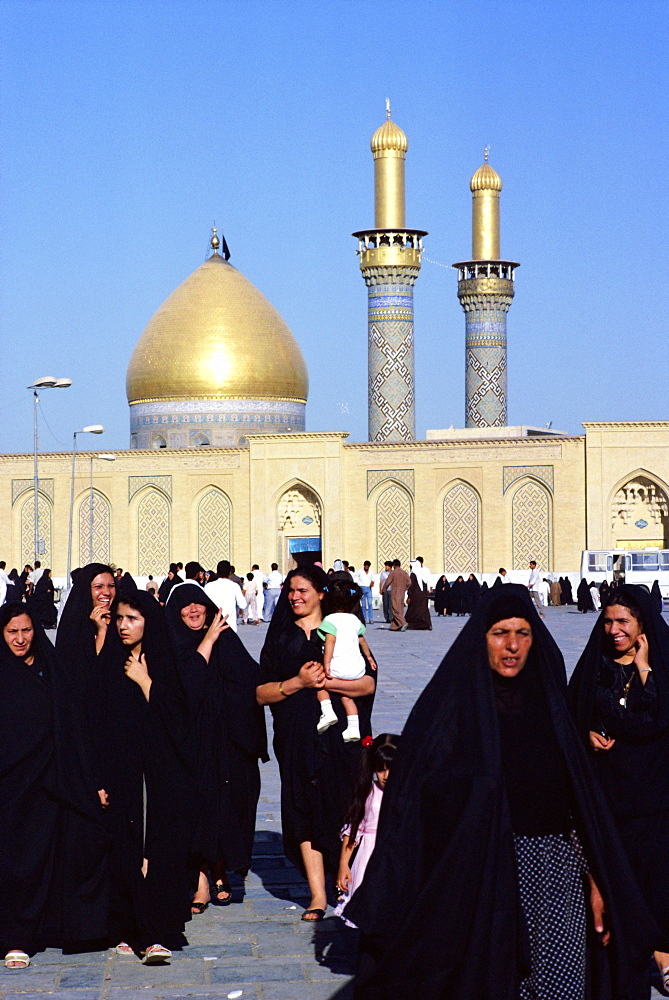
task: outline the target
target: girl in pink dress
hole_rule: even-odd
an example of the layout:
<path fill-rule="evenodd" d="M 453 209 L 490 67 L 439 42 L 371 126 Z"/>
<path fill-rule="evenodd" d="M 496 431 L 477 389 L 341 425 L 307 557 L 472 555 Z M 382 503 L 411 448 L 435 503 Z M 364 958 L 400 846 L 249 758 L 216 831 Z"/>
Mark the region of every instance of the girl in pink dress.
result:
<path fill-rule="evenodd" d="M 347 822 L 341 832 L 342 846 L 336 885 L 341 895 L 334 913 L 342 918 L 349 927 L 356 927 L 343 914 L 344 908 L 363 879 L 367 864 L 374 848 L 381 804 L 391 762 L 401 737 L 394 734 L 380 734 L 374 739 L 367 737 L 362 741 L 362 760 L 352 802 L 346 818 Z"/>

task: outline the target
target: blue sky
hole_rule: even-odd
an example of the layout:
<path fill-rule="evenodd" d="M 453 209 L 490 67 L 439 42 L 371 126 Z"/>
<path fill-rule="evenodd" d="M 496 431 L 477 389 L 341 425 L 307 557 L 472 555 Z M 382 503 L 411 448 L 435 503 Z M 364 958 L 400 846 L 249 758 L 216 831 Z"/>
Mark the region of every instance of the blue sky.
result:
<path fill-rule="evenodd" d="M 40 375 L 69 376 L 73 388 L 43 394 L 40 449 L 69 449 L 74 429 L 100 422 L 106 435 L 79 443 L 105 450 L 129 446 L 126 363 L 147 321 L 172 290 L 203 261 L 213 220 L 225 231 L 234 263 L 276 305 L 301 345 L 311 377 L 307 430 L 348 430 L 353 441 L 367 438 L 366 294 L 350 232 L 373 225 L 373 163 L 368 143 L 391 96 L 394 119 L 408 134 L 407 225 L 427 230 L 425 256 L 444 265 L 469 257 L 471 249 L 469 179 L 490 143 L 490 161 L 502 177 L 502 256 L 521 262 L 509 320 L 509 422 L 552 426 L 579 434 L 581 420 L 666 419 L 669 400 L 666 177 L 669 8 L 665 0 L 563 0 L 338 2 L 94 0 L 0 0 L 0 179 L 2 184 L 0 294 L 4 365 L 0 366 L 0 452 L 30 451 L 33 415 L 27 385 Z M 457 272 L 426 260 L 415 288 L 417 431 L 464 424 L 464 317 L 457 302 Z"/>

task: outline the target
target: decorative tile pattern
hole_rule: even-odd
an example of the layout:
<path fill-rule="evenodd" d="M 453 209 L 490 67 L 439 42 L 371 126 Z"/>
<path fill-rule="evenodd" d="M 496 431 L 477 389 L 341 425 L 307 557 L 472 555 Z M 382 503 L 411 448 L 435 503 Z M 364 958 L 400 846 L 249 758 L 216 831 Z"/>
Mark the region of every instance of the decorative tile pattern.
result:
<path fill-rule="evenodd" d="M 443 525 L 444 571 L 448 573 L 466 574 L 479 571 L 479 498 L 472 488 L 462 483 L 457 483 L 446 493 L 443 503 Z"/>
<path fill-rule="evenodd" d="M 633 524 L 639 528 L 645 527 L 649 524 L 654 535 L 661 537 L 664 541 L 669 538 L 669 499 L 662 488 L 645 476 L 635 476 L 622 486 L 616 493 L 613 499 L 611 509 L 611 528 L 616 533 L 626 534 L 622 529 L 627 529 Z M 645 521 L 645 525 L 636 522 Z"/>
<path fill-rule="evenodd" d="M 79 508 L 79 565 L 85 565 L 91 562 L 109 563 L 111 555 L 110 533 L 111 515 L 110 503 L 100 494 L 94 490 L 92 516 L 93 526 L 91 546 L 91 506 L 89 493 L 82 501 Z"/>
<path fill-rule="evenodd" d="M 46 497 L 38 492 L 38 534 L 40 542 L 40 550 L 37 556 L 45 569 L 50 564 L 52 552 L 52 505 Z M 34 551 L 34 497 L 30 493 L 23 502 L 21 509 L 21 565 L 33 564 L 36 555 Z"/>
<path fill-rule="evenodd" d="M 128 476 L 128 501 L 129 503 L 140 490 L 148 485 L 156 486 L 172 500 L 172 475 L 156 476 L 144 475 L 146 476 Z"/>
<path fill-rule="evenodd" d="M 513 569 L 526 569 L 531 559 L 535 560 L 541 572 L 550 571 L 550 528 L 551 502 L 548 492 L 537 483 L 530 481 L 519 487 L 513 498 L 512 511 Z"/>
<path fill-rule="evenodd" d="M 368 305 L 368 405 L 370 441 L 415 441 L 414 339 L 413 330 L 413 283 L 416 274 L 410 273 L 410 283 L 390 282 L 386 285 L 380 284 L 377 276 L 373 285 L 369 284 Z"/>
<path fill-rule="evenodd" d="M 229 499 L 221 490 L 212 489 L 199 500 L 197 516 L 198 534 L 198 561 L 206 568 L 215 568 L 219 561 L 231 558 L 231 505 Z"/>
<path fill-rule="evenodd" d="M 525 476 L 532 476 L 540 480 L 546 484 L 553 494 L 554 490 L 554 466 L 550 465 L 535 465 L 533 466 L 505 466 L 503 469 L 503 493 L 505 493 L 511 485 L 519 479 Z"/>
<path fill-rule="evenodd" d="M 170 505 L 164 494 L 156 490 L 151 490 L 139 502 L 137 513 L 138 537 L 138 575 L 162 575 L 166 573 L 170 560 Z"/>
<path fill-rule="evenodd" d="M 131 449 L 160 448 L 157 438 L 164 437 L 169 448 L 198 446 L 193 441 L 198 432 L 204 433 L 212 445 L 226 447 L 246 444 L 246 435 L 256 433 L 284 433 L 305 432 L 306 405 L 298 401 L 272 400 L 184 400 L 134 404 L 130 408 Z"/>
<path fill-rule="evenodd" d="M 412 548 L 412 502 L 408 493 L 401 486 L 391 485 L 378 496 L 376 514 L 377 554 L 377 565 L 382 566 L 385 560 L 399 558 L 404 568 L 408 570 Z"/>
<path fill-rule="evenodd" d="M 466 399 L 465 409 L 466 427 L 506 426 L 507 422 L 507 371 L 506 354 L 507 348 L 506 325 L 507 314 L 513 299 L 513 282 L 507 280 L 490 283 L 487 279 L 459 281 L 458 296 L 466 318 L 466 370 L 465 377 Z"/>
<path fill-rule="evenodd" d="M 34 480 L 32 479 L 12 479 L 12 506 L 15 503 L 19 496 L 27 490 L 34 488 Z M 43 493 L 53 504 L 54 500 L 54 479 L 44 479 L 40 478 L 38 482 L 38 490 Z"/>
<path fill-rule="evenodd" d="M 389 470 L 367 470 L 367 497 L 369 497 L 372 491 L 381 483 L 387 480 L 394 480 L 400 482 L 408 489 L 412 496 L 415 496 L 415 473 L 413 469 L 393 469 Z"/>
<path fill-rule="evenodd" d="M 312 535 L 316 532 L 310 525 L 320 528 L 321 522 L 321 513 L 320 504 L 316 495 L 306 487 L 301 485 L 296 485 L 289 490 L 281 497 L 278 507 L 278 530 L 291 535 Z"/>

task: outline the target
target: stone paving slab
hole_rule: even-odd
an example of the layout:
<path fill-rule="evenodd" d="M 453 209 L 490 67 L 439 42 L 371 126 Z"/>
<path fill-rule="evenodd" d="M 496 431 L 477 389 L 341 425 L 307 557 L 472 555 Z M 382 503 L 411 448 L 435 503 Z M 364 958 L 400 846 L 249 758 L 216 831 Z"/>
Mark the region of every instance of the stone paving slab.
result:
<path fill-rule="evenodd" d="M 351 980 L 355 967 L 357 934 L 332 915 L 314 926 L 298 920 L 309 898 L 306 883 L 284 856 L 280 831 L 280 782 L 275 759 L 262 767 L 262 785 L 252 869 L 246 881 L 232 877 L 234 903 L 226 907 L 211 905 L 203 915 L 194 917 L 187 929 L 189 945 L 174 955 L 171 965 L 143 967 L 138 959 L 101 951 L 67 956 L 53 950 L 35 956 L 30 969 L 19 971 L 0 969 L 0 1000 L 121 1000 L 222 1000 L 235 993 L 242 1000 L 351 1000 Z M 379 662 L 379 683 L 373 720 L 375 732 L 400 732 L 412 706 L 467 618 L 433 618 L 433 631 L 392 633 L 379 621 L 368 628 L 367 638 Z M 547 608 L 546 623 L 564 654 L 568 673 L 572 671 L 596 619 L 594 614 L 580 614 L 573 608 Z M 239 635 L 257 659 L 266 633 L 266 626 L 239 628 Z M 663 994 L 652 991 L 656 1000 Z"/>

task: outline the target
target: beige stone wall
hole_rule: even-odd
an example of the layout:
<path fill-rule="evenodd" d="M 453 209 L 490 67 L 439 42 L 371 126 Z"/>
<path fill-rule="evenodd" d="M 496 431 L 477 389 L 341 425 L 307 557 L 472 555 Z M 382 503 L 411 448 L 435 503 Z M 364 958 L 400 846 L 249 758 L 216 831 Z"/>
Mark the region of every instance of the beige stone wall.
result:
<path fill-rule="evenodd" d="M 617 543 L 629 543 L 622 547 L 641 547 L 652 544 L 669 547 L 669 519 L 657 509 L 657 503 L 650 505 L 656 509 L 649 510 L 647 504 L 633 502 L 614 504 L 615 498 L 626 485 L 643 480 L 654 485 L 657 500 L 662 504 L 662 497 L 669 500 L 669 422 L 597 423 L 586 423 L 587 517 L 588 549 L 618 547 Z M 626 506 L 627 524 L 619 516 L 621 508 Z M 635 521 L 648 521 L 645 528 L 636 528 Z"/>
<path fill-rule="evenodd" d="M 660 528 L 647 517 L 649 528 L 626 527 L 641 540 L 667 528 L 661 512 L 662 496 L 669 496 L 669 423 L 586 425 L 587 437 L 422 441 L 409 444 L 347 444 L 344 433 L 269 435 L 252 438 L 248 448 L 116 452 L 113 464 L 93 459 L 93 488 L 111 507 L 110 544 L 112 561 L 137 575 L 142 561 L 151 565 L 151 545 L 164 541 L 160 518 L 169 518 L 169 543 L 162 546 L 166 558 L 151 568 L 156 577 L 166 571 L 165 560 L 198 558 L 198 538 L 210 541 L 205 550 L 212 555 L 229 529 L 231 561 L 243 572 L 257 561 L 265 571 L 274 560 L 286 571 L 291 564 L 288 554 L 289 538 L 320 536 L 326 566 L 341 556 L 358 566 L 368 557 L 376 570 L 380 559 L 421 555 L 432 570 L 439 573 L 449 559 L 458 572 L 496 572 L 499 566 L 524 570 L 529 554 L 538 559 L 541 570 L 576 571 L 582 548 L 589 547 L 611 547 L 618 538 L 611 527 L 612 503 L 622 485 L 641 476 L 642 492 L 626 494 L 627 507 L 637 521 L 636 502 L 660 517 Z M 32 539 L 32 456 L 26 455 L 0 456 L 0 555 L 10 566 L 22 567 L 21 531 Z M 66 575 L 71 475 L 70 454 L 43 454 L 38 462 L 44 504 L 51 518 L 52 547 L 42 563 L 51 565 L 55 576 Z M 77 457 L 72 566 L 88 561 L 79 544 L 80 509 L 88 510 L 90 458 L 87 452 Z M 145 513 L 141 531 L 138 522 L 141 510 Z M 649 494 L 644 482 L 655 484 Z"/>

